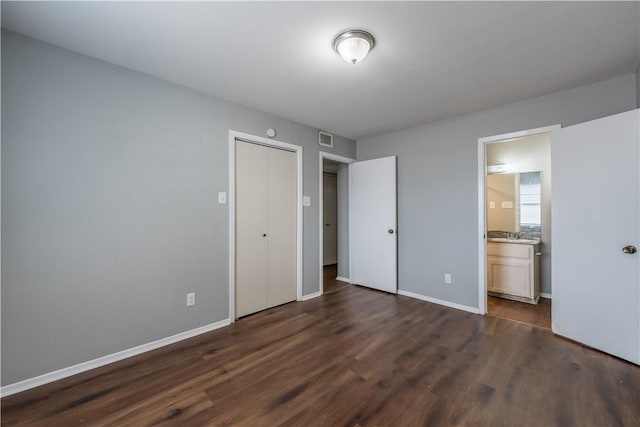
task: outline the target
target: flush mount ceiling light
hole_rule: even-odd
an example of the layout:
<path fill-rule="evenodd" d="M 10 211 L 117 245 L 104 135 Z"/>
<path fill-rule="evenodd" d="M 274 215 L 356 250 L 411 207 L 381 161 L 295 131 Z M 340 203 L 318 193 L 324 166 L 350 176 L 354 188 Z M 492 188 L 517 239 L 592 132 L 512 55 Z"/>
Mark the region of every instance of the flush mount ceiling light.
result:
<path fill-rule="evenodd" d="M 346 61 L 350 63 L 355 64 L 363 60 L 375 45 L 375 39 L 368 31 L 353 29 L 341 33 L 336 36 L 333 43 L 334 50 Z"/>

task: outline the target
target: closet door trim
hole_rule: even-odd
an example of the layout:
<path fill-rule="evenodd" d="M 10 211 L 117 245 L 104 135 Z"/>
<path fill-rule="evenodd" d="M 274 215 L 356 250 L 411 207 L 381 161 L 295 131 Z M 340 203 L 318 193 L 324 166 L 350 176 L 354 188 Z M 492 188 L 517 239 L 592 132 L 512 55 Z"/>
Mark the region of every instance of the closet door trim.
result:
<path fill-rule="evenodd" d="M 229 135 L 229 189 L 227 198 L 229 219 L 229 249 L 228 253 L 229 263 L 228 267 L 229 281 L 229 321 L 234 322 L 236 318 L 235 309 L 235 246 L 236 242 L 235 229 L 235 160 L 236 140 L 290 151 L 296 153 L 296 206 L 297 210 L 296 239 L 296 294 L 298 302 L 302 300 L 302 177 L 302 147 L 297 145 L 230 130 Z"/>

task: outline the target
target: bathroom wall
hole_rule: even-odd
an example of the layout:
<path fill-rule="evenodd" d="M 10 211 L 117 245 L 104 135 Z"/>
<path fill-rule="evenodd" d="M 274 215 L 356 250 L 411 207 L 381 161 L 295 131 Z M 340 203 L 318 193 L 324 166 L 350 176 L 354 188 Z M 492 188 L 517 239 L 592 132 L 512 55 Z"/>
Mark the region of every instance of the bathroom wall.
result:
<path fill-rule="evenodd" d="M 487 176 L 486 183 L 487 219 L 487 231 L 496 231 L 519 232 L 519 223 L 518 175 L 514 174 L 495 174 Z M 509 207 L 504 207 L 503 203 L 510 203 Z"/>

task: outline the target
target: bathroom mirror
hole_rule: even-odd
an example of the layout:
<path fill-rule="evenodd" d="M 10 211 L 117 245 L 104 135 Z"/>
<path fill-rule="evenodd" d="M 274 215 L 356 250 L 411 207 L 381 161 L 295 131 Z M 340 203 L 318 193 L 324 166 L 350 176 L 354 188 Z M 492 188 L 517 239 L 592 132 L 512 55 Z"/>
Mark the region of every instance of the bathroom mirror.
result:
<path fill-rule="evenodd" d="M 532 172 L 491 174 L 486 177 L 487 224 L 488 231 L 493 231 L 513 233 L 524 233 L 541 235 L 541 192 L 540 171 Z"/>

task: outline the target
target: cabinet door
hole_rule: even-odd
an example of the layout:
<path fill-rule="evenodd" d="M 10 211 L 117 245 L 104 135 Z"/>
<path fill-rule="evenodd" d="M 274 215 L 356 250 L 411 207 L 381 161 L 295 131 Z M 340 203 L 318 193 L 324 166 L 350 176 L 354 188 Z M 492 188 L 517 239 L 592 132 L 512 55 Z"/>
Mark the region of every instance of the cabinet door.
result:
<path fill-rule="evenodd" d="M 267 308 L 267 238 L 268 226 L 267 221 L 268 191 L 268 147 L 237 141 L 236 146 L 236 187 L 235 191 L 236 209 L 236 252 L 235 256 L 236 304 L 236 316 L 240 317 Z"/>
<path fill-rule="evenodd" d="M 531 261 L 513 258 L 499 257 L 488 257 L 488 275 L 489 291 L 496 292 L 517 296 L 529 298 L 533 298 L 532 287 L 530 283 L 530 279 Z"/>
<path fill-rule="evenodd" d="M 297 273 L 296 269 L 297 221 L 297 210 L 296 197 L 297 191 L 296 154 L 292 152 L 276 149 L 269 149 L 268 182 L 269 193 L 268 200 L 268 235 L 267 239 L 268 249 L 267 277 L 268 289 L 268 308 L 296 300 L 296 283 Z"/>

